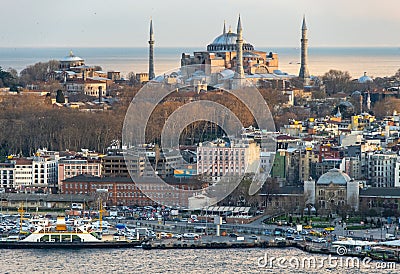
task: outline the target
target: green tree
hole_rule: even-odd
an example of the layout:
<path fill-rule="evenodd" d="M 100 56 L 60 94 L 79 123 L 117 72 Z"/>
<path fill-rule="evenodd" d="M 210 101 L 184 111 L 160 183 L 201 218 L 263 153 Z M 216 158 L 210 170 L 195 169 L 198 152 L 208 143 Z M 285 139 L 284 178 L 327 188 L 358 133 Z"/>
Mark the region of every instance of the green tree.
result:
<path fill-rule="evenodd" d="M 20 81 L 22 85 L 30 84 L 31 83 L 35 81 L 46 81 L 48 77 L 49 73 L 59 68 L 59 61 L 55 60 L 51 60 L 49 61 L 44 63 L 40 62 L 33 65 L 31 65 L 21 71 L 20 76 Z"/>
<path fill-rule="evenodd" d="M 10 72 L 6 71 L 4 71 L 0 66 L 0 87 L 10 87 L 12 84 L 14 78 Z"/>
<path fill-rule="evenodd" d="M 56 98 L 56 102 L 59 103 L 65 103 L 65 98 L 63 93 L 62 90 L 58 89 L 60 90 L 57 90 Z"/>

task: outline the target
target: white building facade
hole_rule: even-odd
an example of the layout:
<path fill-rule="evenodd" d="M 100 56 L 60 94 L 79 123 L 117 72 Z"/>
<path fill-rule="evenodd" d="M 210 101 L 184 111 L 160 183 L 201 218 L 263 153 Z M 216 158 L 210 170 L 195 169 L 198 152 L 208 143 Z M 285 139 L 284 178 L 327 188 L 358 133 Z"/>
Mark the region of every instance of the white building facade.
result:
<path fill-rule="evenodd" d="M 33 190 L 42 189 L 57 188 L 57 174 L 58 176 L 57 167 L 57 160 L 51 159 L 50 157 L 46 157 L 34 156 L 32 163 L 32 182 L 31 186 Z"/>
<path fill-rule="evenodd" d="M 240 176 L 244 175 L 252 167 L 255 163 L 259 163 L 260 159 L 260 148 L 256 143 L 249 140 L 243 140 L 243 139 L 236 142 L 231 142 L 231 143 L 220 140 L 210 142 L 200 143 L 197 149 L 197 154 L 198 158 L 197 163 L 197 174 L 202 175 L 211 181 L 215 182 L 219 181 L 221 177 L 225 175 Z"/>
<path fill-rule="evenodd" d="M 63 180 L 77 176 L 81 174 L 89 174 L 98 177 L 100 177 L 102 173 L 102 166 L 100 161 L 94 162 L 89 162 L 88 160 L 80 159 L 72 159 L 70 160 L 60 160 L 58 164 L 58 188 L 61 189 L 61 185 Z"/>
<path fill-rule="evenodd" d="M 4 192 L 9 189 L 13 189 L 15 185 L 15 172 L 14 165 L 10 163 L 1 163 L 0 166 L 0 188 L 1 192 Z"/>

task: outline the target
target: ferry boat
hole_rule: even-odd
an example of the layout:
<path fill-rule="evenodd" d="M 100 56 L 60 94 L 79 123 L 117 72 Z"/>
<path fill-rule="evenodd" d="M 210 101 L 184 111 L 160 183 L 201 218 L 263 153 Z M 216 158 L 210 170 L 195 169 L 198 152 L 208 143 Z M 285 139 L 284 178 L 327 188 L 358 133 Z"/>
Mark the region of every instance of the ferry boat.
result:
<path fill-rule="evenodd" d="M 49 243 L 58 242 L 102 242 L 102 235 L 97 234 L 96 232 L 92 231 L 90 224 L 83 224 L 79 226 L 67 226 L 66 222 L 64 217 L 58 217 L 57 222 L 55 226 L 49 225 L 44 219 L 45 225 L 41 224 L 37 225 L 35 230 L 26 237 L 20 241 L 25 242 L 51 242 Z"/>
<path fill-rule="evenodd" d="M 0 239 L 0 248 L 85 248 L 108 248 L 135 247 L 141 245 L 141 241 L 133 239 L 126 239 L 125 236 L 109 234 L 103 234 L 100 220 L 100 229 L 96 231 L 94 226 L 92 226 L 90 219 L 78 219 L 66 220 L 66 218 L 59 216 L 55 224 L 50 219 L 42 218 L 34 218 L 29 221 L 29 230 L 19 234 L 18 236 L 11 236 Z M 22 217 L 20 223 L 20 228 L 22 228 Z"/>

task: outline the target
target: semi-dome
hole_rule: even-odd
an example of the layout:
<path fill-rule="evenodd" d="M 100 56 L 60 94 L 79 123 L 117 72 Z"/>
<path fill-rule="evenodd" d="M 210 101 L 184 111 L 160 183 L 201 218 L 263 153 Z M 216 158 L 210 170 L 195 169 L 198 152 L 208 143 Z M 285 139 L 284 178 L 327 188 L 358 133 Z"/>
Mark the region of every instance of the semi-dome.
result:
<path fill-rule="evenodd" d="M 365 84 L 363 83 L 373 82 L 373 79 L 371 77 L 367 76 L 367 74 L 368 73 L 364 72 L 364 75 L 359 78 L 358 81 L 360 83 Z"/>
<path fill-rule="evenodd" d="M 325 173 L 318 179 L 317 184 L 322 185 L 328 185 L 332 183 L 333 184 L 342 185 L 346 185 L 349 181 L 350 183 L 351 179 L 347 174 L 342 171 L 338 169 L 332 169 Z"/>
<path fill-rule="evenodd" d="M 226 51 L 236 51 L 236 46 L 237 34 L 232 32 L 233 31 L 228 31 L 230 32 L 224 33 L 215 38 L 212 43 L 207 46 L 207 51 L 211 52 Z M 253 45 L 247 43 L 244 38 L 243 40 L 243 50 L 248 51 L 253 51 L 254 49 Z"/>
<path fill-rule="evenodd" d="M 260 55 L 253 52 L 247 51 L 243 53 L 243 57 L 256 58 L 261 58 L 261 57 Z"/>

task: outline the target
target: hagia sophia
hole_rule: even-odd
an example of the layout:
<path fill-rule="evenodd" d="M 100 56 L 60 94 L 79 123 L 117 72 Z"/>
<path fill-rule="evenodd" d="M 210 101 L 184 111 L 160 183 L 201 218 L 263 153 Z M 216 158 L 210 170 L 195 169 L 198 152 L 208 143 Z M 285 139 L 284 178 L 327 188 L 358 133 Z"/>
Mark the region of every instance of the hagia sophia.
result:
<path fill-rule="evenodd" d="M 237 63 L 237 44 L 238 34 L 231 31 L 233 30 L 226 31 L 226 27 L 224 22 L 223 33 L 215 38 L 213 42 L 207 46 L 207 50 L 205 51 L 194 52 L 192 56 L 188 54 L 182 54 L 181 64 L 182 66 L 198 64 L 204 64 L 212 66 L 217 66 L 235 70 Z M 276 53 L 260 51 L 255 50 L 253 45 L 244 40 L 242 46 L 243 52 L 243 66 L 244 72 L 248 74 L 267 73 L 273 73 L 273 71 L 278 69 L 278 54 Z"/>
<path fill-rule="evenodd" d="M 181 61 L 181 74 L 186 84 L 190 81 L 192 85 L 194 80 L 199 84 L 209 83 L 215 87 L 234 89 L 239 87 L 246 83 L 251 83 L 257 86 L 264 82 L 281 82 L 281 86 L 285 86 L 286 81 L 298 76 L 294 75 L 290 75 L 279 70 L 279 59 L 277 53 L 256 50 L 254 46 L 243 38 L 243 30 L 240 15 L 239 16 L 237 26 L 237 32 L 235 33 L 230 29 L 227 32 L 225 21 L 224 24 L 222 34 L 218 35 L 211 44 L 207 45 L 206 50 L 193 52 L 193 55 L 182 52 Z M 308 72 L 307 62 L 308 40 L 305 19 L 303 17 L 301 47 L 301 63 L 299 77 L 305 84 L 309 83 L 310 76 Z M 171 77 L 168 75 L 161 76 L 154 79 L 154 59 L 153 55 L 154 39 L 153 25 L 151 20 L 150 25 L 149 56 L 149 80 L 163 81 L 165 77 Z M 207 76 L 209 79 L 203 81 Z M 175 74 L 173 77 L 180 77 Z M 168 82 L 171 83 L 170 78 Z"/>

